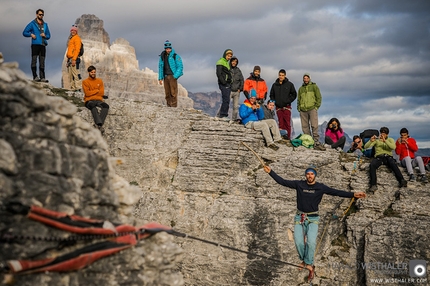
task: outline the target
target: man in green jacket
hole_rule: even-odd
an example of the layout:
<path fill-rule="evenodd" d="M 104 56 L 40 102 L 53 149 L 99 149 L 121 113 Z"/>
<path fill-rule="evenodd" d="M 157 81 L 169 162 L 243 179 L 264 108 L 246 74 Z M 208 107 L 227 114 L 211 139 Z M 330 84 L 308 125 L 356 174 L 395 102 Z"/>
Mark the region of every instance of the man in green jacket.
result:
<path fill-rule="evenodd" d="M 318 109 L 320 108 L 322 99 L 321 94 L 319 88 L 316 83 L 312 82 L 311 78 L 309 73 L 305 73 L 303 77 L 303 83 L 298 92 L 297 105 L 298 110 L 300 114 L 302 129 L 303 133 L 312 136 L 314 140 L 314 149 L 325 151 L 325 149 L 319 141 L 318 126 Z M 311 135 L 310 126 L 312 129 L 312 133 Z"/>
<path fill-rule="evenodd" d="M 394 172 L 395 176 L 399 183 L 399 187 L 407 187 L 407 182 L 404 178 L 395 160 L 392 155 L 392 151 L 396 148 L 395 140 L 388 137 L 389 131 L 388 127 L 380 127 L 380 135 L 378 139 L 376 135 L 371 137 L 369 141 L 365 144 L 364 148 L 367 149 L 373 146 L 375 147 L 375 155 L 370 164 L 370 187 L 369 192 L 372 193 L 377 189 L 377 183 L 376 170 L 383 164 L 385 165 Z"/>
<path fill-rule="evenodd" d="M 230 97 L 232 80 L 232 76 L 229 62 L 233 55 L 233 51 L 230 49 L 226 49 L 224 52 L 222 57 L 217 61 L 216 66 L 216 73 L 218 80 L 218 84 L 221 92 L 222 98 L 222 103 L 220 108 L 219 117 L 229 122 L 228 113 L 230 102 Z"/>

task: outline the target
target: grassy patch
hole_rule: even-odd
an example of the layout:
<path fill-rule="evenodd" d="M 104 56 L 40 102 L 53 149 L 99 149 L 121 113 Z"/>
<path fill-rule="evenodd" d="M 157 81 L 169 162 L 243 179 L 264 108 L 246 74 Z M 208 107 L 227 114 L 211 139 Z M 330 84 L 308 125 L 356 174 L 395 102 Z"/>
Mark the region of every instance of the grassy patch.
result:
<path fill-rule="evenodd" d="M 65 89 L 59 88 L 50 88 L 51 92 L 56 96 L 62 97 L 73 104 L 78 107 L 84 107 L 84 103 L 82 98 L 71 96 L 67 93 L 70 91 Z"/>

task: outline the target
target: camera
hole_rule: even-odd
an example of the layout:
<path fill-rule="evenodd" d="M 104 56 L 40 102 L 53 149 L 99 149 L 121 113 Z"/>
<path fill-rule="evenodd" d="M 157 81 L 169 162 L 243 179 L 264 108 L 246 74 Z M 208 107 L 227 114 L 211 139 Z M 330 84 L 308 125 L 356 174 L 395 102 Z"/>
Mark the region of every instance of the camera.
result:
<path fill-rule="evenodd" d="M 358 145 L 358 143 L 356 142 L 354 142 L 352 148 L 352 149 L 356 150 L 354 149 L 357 149 Z"/>
<path fill-rule="evenodd" d="M 409 263 L 409 273 L 410 277 L 424 277 L 426 274 L 427 268 L 426 261 L 424 260 L 410 260 Z"/>

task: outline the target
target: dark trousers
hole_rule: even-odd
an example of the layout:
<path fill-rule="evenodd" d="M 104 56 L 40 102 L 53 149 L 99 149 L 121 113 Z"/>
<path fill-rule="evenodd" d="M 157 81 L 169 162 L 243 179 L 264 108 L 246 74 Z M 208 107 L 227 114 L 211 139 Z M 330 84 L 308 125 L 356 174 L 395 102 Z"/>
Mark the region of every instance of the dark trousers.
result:
<path fill-rule="evenodd" d="M 177 107 L 177 102 L 178 88 L 177 79 L 174 78 L 173 75 L 166 75 L 164 79 L 164 83 L 165 95 L 166 103 L 168 107 Z"/>
<path fill-rule="evenodd" d="M 403 175 L 402 175 L 396 162 L 392 156 L 386 155 L 378 155 L 380 156 L 376 157 L 371 161 L 370 166 L 370 184 L 371 186 L 376 185 L 377 182 L 376 171 L 381 165 L 385 165 L 394 172 L 396 178 L 399 183 L 403 180 L 404 180 Z"/>
<path fill-rule="evenodd" d="M 286 107 L 288 108 L 276 108 L 279 124 L 279 129 L 286 130 L 287 133 L 289 138 L 293 137 L 292 136 L 291 132 L 291 107 Z"/>
<path fill-rule="evenodd" d="M 46 46 L 40 45 L 32 45 L 31 48 L 31 53 L 32 57 L 31 64 L 31 68 L 33 76 L 33 79 L 37 77 L 37 58 L 39 58 L 39 75 L 41 79 L 45 79 L 45 64 L 46 50 Z"/>
<path fill-rule="evenodd" d="M 220 118 L 227 117 L 228 117 L 228 113 L 230 102 L 230 98 L 231 88 L 228 86 L 224 86 L 220 84 L 219 83 L 219 88 L 221 91 L 222 98 L 222 102 L 220 110 Z"/>
<path fill-rule="evenodd" d="M 342 150 L 343 150 L 346 140 L 345 136 L 340 137 L 338 140 L 339 141 L 333 142 L 333 141 L 331 137 L 325 136 L 325 143 L 332 146 L 330 147 L 334 149 L 340 146 Z"/>
<path fill-rule="evenodd" d="M 90 110 L 94 119 L 95 124 L 99 126 L 103 125 L 107 116 L 109 108 L 109 106 L 107 103 L 100 101 L 95 100 L 93 101 L 87 101 L 84 106 Z M 99 112 L 98 108 L 101 108 L 100 112 Z"/>

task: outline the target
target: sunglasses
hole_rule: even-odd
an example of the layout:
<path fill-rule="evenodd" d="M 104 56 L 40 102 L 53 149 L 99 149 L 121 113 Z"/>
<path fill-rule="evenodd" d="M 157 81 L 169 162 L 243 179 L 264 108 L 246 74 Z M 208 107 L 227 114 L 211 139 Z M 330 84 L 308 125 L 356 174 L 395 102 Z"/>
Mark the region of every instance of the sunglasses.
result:
<path fill-rule="evenodd" d="M 270 100 L 267 102 L 271 103 L 275 103 L 275 100 Z"/>
<path fill-rule="evenodd" d="M 44 16 L 44 14 L 37 14 L 40 16 Z"/>

